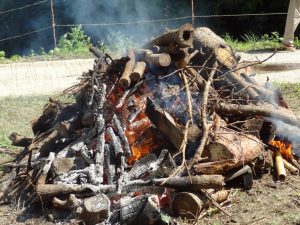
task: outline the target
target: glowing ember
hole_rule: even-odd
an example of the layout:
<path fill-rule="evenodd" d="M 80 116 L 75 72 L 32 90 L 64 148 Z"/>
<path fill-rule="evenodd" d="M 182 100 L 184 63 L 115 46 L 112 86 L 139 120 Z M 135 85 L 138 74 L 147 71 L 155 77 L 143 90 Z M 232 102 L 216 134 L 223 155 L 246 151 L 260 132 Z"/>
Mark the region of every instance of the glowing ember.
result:
<path fill-rule="evenodd" d="M 158 145 L 155 141 L 152 133 L 151 130 L 147 130 L 144 134 L 142 140 L 139 141 L 139 143 L 136 143 L 131 146 L 132 152 L 132 156 L 129 160 L 128 163 L 131 164 L 135 162 L 137 160 L 150 153 L 154 148 L 158 147 Z"/>
<path fill-rule="evenodd" d="M 293 158 L 292 149 L 292 144 L 288 143 L 285 143 L 281 141 L 276 141 L 274 140 L 270 142 L 270 144 L 278 148 L 279 148 L 280 152 L 283 156 L 283 157 L 287 159 L 291 159 Z"/>

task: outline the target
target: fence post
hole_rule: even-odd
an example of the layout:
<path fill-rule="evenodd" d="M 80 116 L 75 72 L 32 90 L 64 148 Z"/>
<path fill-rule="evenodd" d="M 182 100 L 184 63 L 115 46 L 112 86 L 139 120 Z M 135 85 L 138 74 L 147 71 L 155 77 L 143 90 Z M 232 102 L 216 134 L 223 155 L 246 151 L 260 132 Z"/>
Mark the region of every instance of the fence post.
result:
<path fill-rule="evenodd" d="M 191 4 L 192 16 L 192 24 L 193 26 L 195 21 L 193 20 L 195 20 L 194 9 L 194 0 L 191 0 Z"/>
<path fill-rule="evenodd" d="M 56 37 L 55 22 L 54 7 L 54 5 L 53 0 L 51 0 L 51 4 L 49 5 L 51 5 L 51 9 L 52 23 L 53 38 L 54 40 L 54 48 L 57 48 Z"/>

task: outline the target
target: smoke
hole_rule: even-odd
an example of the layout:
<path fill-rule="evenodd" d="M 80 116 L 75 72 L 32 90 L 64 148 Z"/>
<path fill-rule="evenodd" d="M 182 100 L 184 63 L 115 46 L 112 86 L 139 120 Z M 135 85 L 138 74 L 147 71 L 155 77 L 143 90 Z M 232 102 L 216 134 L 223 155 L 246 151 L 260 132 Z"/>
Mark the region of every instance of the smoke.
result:
<path fill-rule="evenodd" d="M 95 40 L 102 40 L 107 41 L 112 34 L 119 32 L 127 37 L 132 39 L 136 44 L 145 42 L 148 39 L 162 32 L 165 27 L 173 28 L 182 25 L 183 23 L 190 22 L 189 20 L 181 20 L 169 22 L 142 22 L 145 21 L 154 20 L 180 16 L 190 15 L 189 4 L 180 0 L 176 6 L 172 1 L 168 0 L 167 1 L 155 0 L 150 1 L 146 0 L 100 0 L 102 1 L 94 0 L 89 0 L 85 1 L 79 0 L 65 1 L 65 14 L 69 16 L 76 24 L 100 24 L 123 23 L 129 23 L 127 24 L 121 24 L 101 26 L 83 26 L 85 32 Z M 130 24 L 130 22 L 135 22 L 138 21 L 139 23 Z"/>
<path fill-rule="evenodd" d="M 276 127 L 275 135 L 283 139 L 287 140 L 292 143 L 293 147 L 293 151 L 296 156 L 297 154 L 297 157 L 300 157 L 300 128 L 297 127 L 283 122 L 279 120 L 272 118 L 269 119 Z"/>

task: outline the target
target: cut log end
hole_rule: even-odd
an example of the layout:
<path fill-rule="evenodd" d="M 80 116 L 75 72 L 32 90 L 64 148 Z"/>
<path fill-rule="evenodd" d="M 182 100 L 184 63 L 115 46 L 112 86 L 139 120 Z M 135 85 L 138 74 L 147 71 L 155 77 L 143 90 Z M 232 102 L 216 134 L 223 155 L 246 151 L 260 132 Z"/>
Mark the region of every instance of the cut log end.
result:
<path fill-rule="evenodd" d="M 178 44 L 182 47 L 188 47 L 192 45 L 194 36 L 194 29 L 192 25 L 187 23 L 180 27 L 179 32 L 178 31 L 179 35 L 178 36 L 180 41 L 176 44 Z"/>

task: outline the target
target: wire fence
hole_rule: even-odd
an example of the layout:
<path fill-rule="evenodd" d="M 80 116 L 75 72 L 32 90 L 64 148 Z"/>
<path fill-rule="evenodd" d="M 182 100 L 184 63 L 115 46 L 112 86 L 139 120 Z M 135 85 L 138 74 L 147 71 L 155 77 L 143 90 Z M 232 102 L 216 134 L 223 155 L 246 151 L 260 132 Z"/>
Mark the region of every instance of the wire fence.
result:
<path fill-rule="evenodd" d="M 261 16 L 270 16 L 287 15 L 287 13 L 285 12 L 274 12 L 272 13 L 255 13 L 233 14 L 213 14 L 203 15 L 187 16 L 171 18 L 167 18 L 150 20 L 146 20 L 132 21 L 124 22 L 102 23 L 93 23 L 71 24 L 57 24 L 53 21 L 51 26 L 49 26 L 34 30 L 24 33 L 0 39 L 0 42 L 2 42 L 22 37 L 30 35 L 44 31 L 50 29 L 55 29 L 55 27 L 75 27 L 80 25 L 81 26 L 105 26 L 128 25 L 134 25 L 138 24 L 157 23 L 175 21 L 196 18 L 211 18 L 234 17 L 238 17 Z M 42 4 L 43 4 L 50 1 L 51 0 L 44 0 L 31 4 L 30 4 L 20 7 L 0 12 L 0 16 L 4 14 L 24 9 Z"/>
<path fill-rule="evenodd" d="M 0 15 L 12 12 L 19 10 L 25 9 L 30 7 L 35 6 L 48 2 L 50 0 L 45 0 L 31 4 L 26 5 L 21 7 L 10 9 L 5 11 L 1 11 L 0 14 Z"/>

